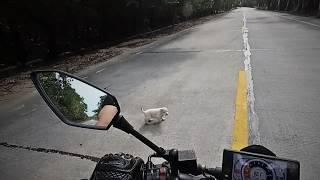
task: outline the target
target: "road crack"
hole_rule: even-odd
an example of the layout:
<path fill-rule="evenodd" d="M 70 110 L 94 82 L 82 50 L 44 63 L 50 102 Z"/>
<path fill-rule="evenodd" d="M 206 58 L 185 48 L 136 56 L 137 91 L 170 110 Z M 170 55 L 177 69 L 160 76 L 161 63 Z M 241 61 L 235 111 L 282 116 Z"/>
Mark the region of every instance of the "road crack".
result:
<path fill-rule="evenodd" d="M 72 157 L 76 157 L 81 159 L 90 160 L 94 162 L 98 162 L 100 158 L 88 155 L 86 155 L 75 153 L 58 150 L 54 149 L 50 149 L 37 147 L 26 146 L 20 145 L 12 144 L 5 142 L 1 142 L 0 144 L 1 146 L 13 149 L 23 149 L 25 150 L 39 152 L 51 154 L 58 154 Z"/>

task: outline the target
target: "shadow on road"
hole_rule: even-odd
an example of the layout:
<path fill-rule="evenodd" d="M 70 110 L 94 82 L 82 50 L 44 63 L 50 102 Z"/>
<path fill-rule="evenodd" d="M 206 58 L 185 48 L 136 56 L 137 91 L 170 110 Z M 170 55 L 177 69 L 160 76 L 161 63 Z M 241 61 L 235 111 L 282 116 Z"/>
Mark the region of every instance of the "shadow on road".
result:
<path fill-rule="evenodd" d="M 158 136 L 162 135 L 162 128 L 161 124 L 147 125 L 145 124 L 141 126 L 138 131 L 139 132 L 142 134 L 149 133 L 153 135 L 154 136 Z"/>

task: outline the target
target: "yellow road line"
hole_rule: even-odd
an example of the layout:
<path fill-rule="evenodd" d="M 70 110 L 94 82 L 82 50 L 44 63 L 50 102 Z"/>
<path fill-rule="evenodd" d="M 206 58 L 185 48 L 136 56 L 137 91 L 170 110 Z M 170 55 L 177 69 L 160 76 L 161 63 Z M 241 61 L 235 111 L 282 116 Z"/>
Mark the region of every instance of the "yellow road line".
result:
<path fill-rule="evenodd" d="M 236 99 L 236 106 L 234 127 L 233 134 L 232 149 L 235 150 L 239 150 L 243 148 L 244 147 L 248 146 L 248 117 L 247 96 L 247 81 L 246 72 L 242 70 L 242 71 L 239 72 L 239 76 L 237 92 Z"/>

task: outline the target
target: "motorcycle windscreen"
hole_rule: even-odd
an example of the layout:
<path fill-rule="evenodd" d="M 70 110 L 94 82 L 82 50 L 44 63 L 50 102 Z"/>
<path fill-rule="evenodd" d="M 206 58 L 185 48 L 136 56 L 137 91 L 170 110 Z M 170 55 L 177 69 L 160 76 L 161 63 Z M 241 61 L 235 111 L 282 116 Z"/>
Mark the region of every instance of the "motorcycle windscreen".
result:
<path fill-rule="evenodd" d="M 222 170 L 224 175 L 222 176 L 224 180 L 299 180 L 300 172 L 300 165 L 298 161 L 285 159 L 276 157 L 258 154 L 239 151 L 224 150 L 223 157 L 223 166 Z"/>

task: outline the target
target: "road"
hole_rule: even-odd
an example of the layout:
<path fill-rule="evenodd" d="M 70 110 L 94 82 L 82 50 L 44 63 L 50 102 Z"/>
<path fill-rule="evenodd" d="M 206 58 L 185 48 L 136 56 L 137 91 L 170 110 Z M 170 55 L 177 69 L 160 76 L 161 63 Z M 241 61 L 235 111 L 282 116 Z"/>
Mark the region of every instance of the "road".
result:
<path fill-rule="evenodd" d="M 256 100 L 255 107 L 259 123 L 260 142 L 275 151 L 277 155 L 300 160 L 301 164 L 301 179 L 318 179 L 317 171 L 320 167 L 320 156 L 319 152 L 320 144 L 320 80 L 320 21 L 313 20 L 309 21 L 308 18 L 301 18 L 284 14 L 248 10 L 246 13 L 249 32 L 249 39 L 252 51 L 252 59 L 254 86 Z"/>
<path fill-rule="evenodd" d="M 251 130 L 249 142 L 256 142 L 265 145 L 281 157 L 296 159 L 301 162 L 301 179 L 317 179 L 316 173 L 319 168 L 320 156 L 318 152 L 320 145 L 320 123 L 317 119 L 320 114 L 320 70 L 320 22 L 315 19 L 246 8 L 239 8 L 188 30 L 183 31 L 113 59 L 109 62 L 89 68 L 77 74 L 116 96 L 122 108 L 122 113 L 138 131 L 157 144 L 165 148 L 193 149 L 197 152 L 198 162 L 212 166 L 221 166 L 223 148 L 231 148 L 235 110 L 235 102 L 239 71 L 244 69 L 243 38 L 243 16 L 245 15 L 249 32 L 249 41 L 251 48 L 251 59 L 256 118 L 251 123 L 257 124 L 255 131 Z M 107 132 L 74 128 L 61 123 L 45 104 L 37 93 L 34 91 L 9 102 L 1 103 L 0 141 L 18 145 L 52 149 L 100 157 L 109 152 L 127 152 L 145 158 L 153 152 L 134 138 L 116 129 L 111 129 Z M 19 148 L 11 148 L 0 146 L 0 167 L 1 179 L 75 179 L 88 178 L 93 170 L 95 163 L 89 160 L 59 154 L 31 151 Z M 140 107 L 149 108 L 167 106 L 169 110 L 169 118 L 159 125 L 145 126 Z"/>

